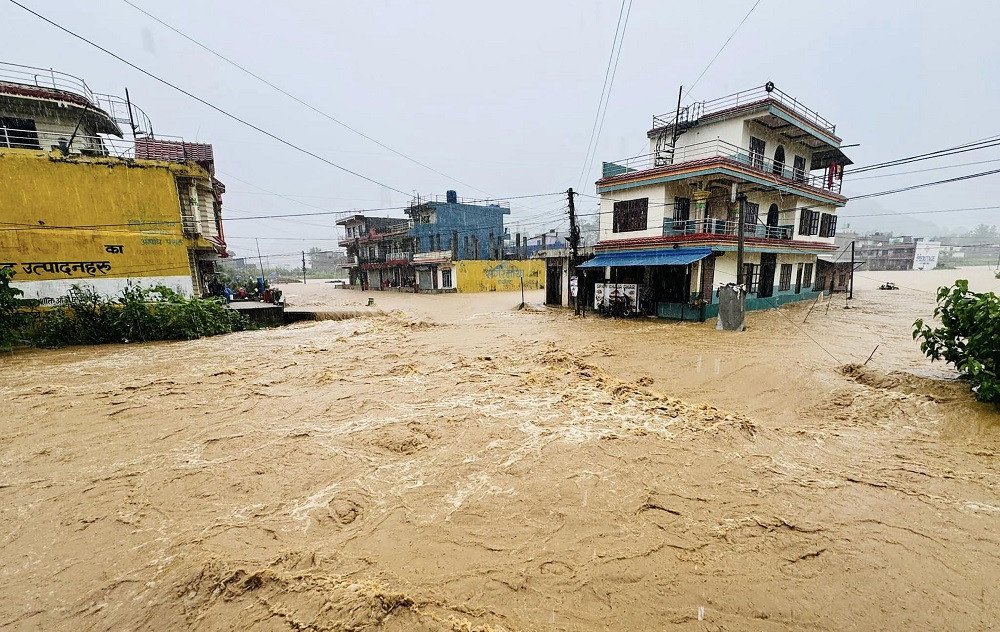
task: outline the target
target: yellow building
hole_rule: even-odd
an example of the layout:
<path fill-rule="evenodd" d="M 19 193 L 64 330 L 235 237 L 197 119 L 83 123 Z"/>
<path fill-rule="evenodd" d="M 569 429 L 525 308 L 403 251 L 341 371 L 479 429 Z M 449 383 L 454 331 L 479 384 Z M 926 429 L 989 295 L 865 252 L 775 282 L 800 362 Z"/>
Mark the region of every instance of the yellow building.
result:
<path fill-rule="evenodd" d="M 74 285 L 88 285 L 105 295 L 116 295 L 129 280 L 148 286 L 162 283 L 188 296 L 207 293 L 217 257 L 226 255 L 221 220 L 222 184 L 214 178 L 212 146 L 153 137 L 148 119 L 135 105 L 113 96 L 94 94 L 81 79 L 51 71 L 0 63 L 0 265 L 14 268 L 14 285 L 24 291 L 26 297 L 50 301 L 66 295 Z M 124 141 L 123 126 L 131 138 Z"/>

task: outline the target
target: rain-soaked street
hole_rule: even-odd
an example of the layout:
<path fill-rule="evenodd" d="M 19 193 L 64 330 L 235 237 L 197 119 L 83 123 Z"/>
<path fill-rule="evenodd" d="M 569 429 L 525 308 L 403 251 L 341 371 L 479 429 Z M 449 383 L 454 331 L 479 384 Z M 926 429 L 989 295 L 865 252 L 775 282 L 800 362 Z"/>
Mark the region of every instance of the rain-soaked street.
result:
<path fill-rule="evenodd" d="M 541 293 L 530 293 L 531 308 L 518 311 L 519 293 L 419 295 L 337 290 L 322 281 L 284 287 L 292 307 L 326 313 L 326 320 L 186 342 L 23 351 L 0 358 L 0 393 L 7 409 L 2 436 L 0 628 L 34 630 L 224 629 L 237 630 L 986 630 L 1000 627 L 1000 471 L 1000 420 L 994 408 L 976 402 L 947 366 L 928 362 L 910 336 L 912 321 L 931 314 L 936 286 L 965 275 L 980 292 L 1000 287 L 990 270 L 864 273 L 849 310 L 844 297 L 748 314 L 748 331 L 738 335 L 703 324 L 585 318 L 540 307 Z M 901 284 L 898 292 L 874 290 L 886 278 Z M 364 315 L 340 320 L 345 309 Z"/>

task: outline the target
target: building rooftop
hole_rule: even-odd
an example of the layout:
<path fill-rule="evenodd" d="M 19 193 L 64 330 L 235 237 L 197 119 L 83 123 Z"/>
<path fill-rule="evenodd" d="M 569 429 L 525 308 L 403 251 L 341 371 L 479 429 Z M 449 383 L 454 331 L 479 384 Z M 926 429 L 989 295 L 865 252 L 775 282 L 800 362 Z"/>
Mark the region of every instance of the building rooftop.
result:
<path fill-rule="evenodd" d="M 154 136 L 152 122 L 142 109 L 125 97 L 94 92 L 83 79 L 61 71 L 0 61 L 0 111 L 11 110 L 17 118 L 17 111 L 45 111 L 44 106 L 70 112 L 72 117 L 85 124 L 74 134 L 72 147 L 68 147 L 69 134 L 58 131 L 35 129 L 20 130 L 12 128 L 5 130 L 12 139 L 9 146 L 48 150 L 58 148 L 86 155 L 159 160 L 177 162 L 194 161 L 214 172 L 212 145 L 186 142 L 177 136 Z M 132 137 L 126 140 L 126 133 Z"/>
<path fill-rule="evenodd" d="M 698 125 L 753 114 L 758 122 L 789 138 L 815 148 L 825 145 L 839 147 L 842 139 L 836 135 L 836 125 L 803 104 L 793 97 L 776 88 L 772 82 L 767 84 L 715 99 L 698 102 L 681 108 L 679 112 L 671 112 L 653 117 L 652 127 L 647 134 L 651 138 L 673 129 L 676 120 L 677 127 L 682 130 Z"/>

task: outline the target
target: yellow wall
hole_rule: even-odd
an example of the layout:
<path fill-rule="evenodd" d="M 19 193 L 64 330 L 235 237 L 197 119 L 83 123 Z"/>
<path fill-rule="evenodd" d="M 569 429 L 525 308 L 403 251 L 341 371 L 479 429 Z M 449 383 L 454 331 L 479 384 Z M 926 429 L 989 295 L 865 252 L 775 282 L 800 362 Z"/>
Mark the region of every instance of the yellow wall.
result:
<path fill-rule="evenodd" d="M 14 282 L 66 279 L 89 280 L 112 277 L 173 276 L 190 275 L 187 248 L 212 248 L 210 242 L 183 237 L 175 175 L 209 178 L 207 172 L 197 166 L 156 161 L 126 161 L 103 158 L 70 157 L 29 150 L 0 150 L 0 223 L 0 263 L 14 263 Z M 48 262 L 73 263 L 87 262 L 106 263 L 98 268 L 84 266 L 54 266 L 25 268 L 26 264 Z M 119 254 L 108 252 L 109 245 L 122 245 L 123 252 Z M 64 229 L 59 226 L 94 227 L 82 229 Z"/>
<path fill-rule="evenodd" d="M 524 288 L 528 290 L 544 288 L 545 261 L 541 259 L 532 260 L 496 261 L 474 260 L 456 262 L 457 273 L 456 278 L 456 287 L 459 292 L 513 291 L 521 288 L 519 273 L 523 274 Z"/>

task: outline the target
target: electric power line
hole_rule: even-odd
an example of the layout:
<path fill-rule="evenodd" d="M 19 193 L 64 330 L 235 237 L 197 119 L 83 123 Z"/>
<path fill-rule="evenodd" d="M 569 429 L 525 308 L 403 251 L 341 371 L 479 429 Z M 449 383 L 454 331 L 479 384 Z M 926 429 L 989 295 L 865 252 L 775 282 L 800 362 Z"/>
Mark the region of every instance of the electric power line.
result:
<path fill-rule="evenodd" d="M 603 121 L 602 112 L 602 103 L 606 113 L 606 92 L 608 101 L 610 97 L 609 76 L 613 85 L 612 65 L 613 59 L 615 70 L 617 66 L 617 57 L 620 53 L 621 45 L 619 39 L 623 40 L 625 28 L 621 28 L 623 15 L 625 12 L 626 0 L 622 0 L 611 51 L 608 62 L 593 126 L 579 180 L 581 187 L 588 169 L 592 163 L 591 155 L 592 147 L 596 156 L 595 134 L 599 140 L 598 124 Z M 628 0 L 629 13 L 632 0 Z M 616 45 L 618 51 L 616 56 Z"/>
<path fill-rule="evenodd" d="M 692 90 L 713 64 L 740 29 L 756 8 L 761 0 L 757 0 L 734 30 L 692 84 L 685 92 L 685 96 L 689 96 Z"/>
<path fill-rule="evenodd" d="M 442 172 L 406 154 L 395 149 L 325 112 L 296 96 L 290 93 L 242 65 L 209 47 L 128 0 L 121 0 L 133 8 L 218 58 L 284 95 L 292 100 L 361 137 L 372 142 L 389 151 L 419 166 L 429 170 L 447 179 L 490 196 L 489 193 Z"/>
<path fill-rule="evenodd" d="M 410 195 L 404 191 L 364 175 L 334 162 L 262 128 L 174 84 L 131 62 L 110 50 L 46 17 L 15 0 L 8 1 L 60 30 L 92 46 L 156 81 L 173 89 L 191 98 L 225 116 L 262 134 L 282 144 L 344 172 L 350 174 L 374 184 L 381 186 L 405 195 Z"/>

